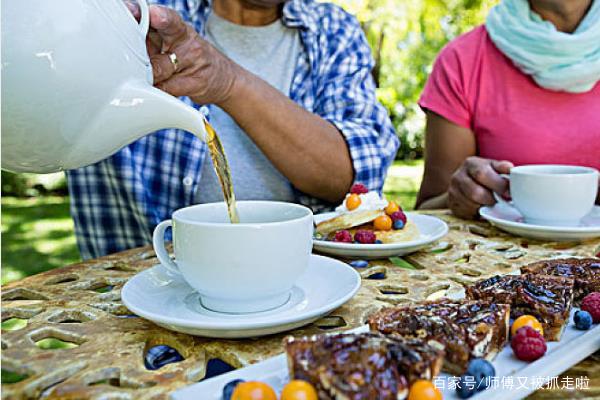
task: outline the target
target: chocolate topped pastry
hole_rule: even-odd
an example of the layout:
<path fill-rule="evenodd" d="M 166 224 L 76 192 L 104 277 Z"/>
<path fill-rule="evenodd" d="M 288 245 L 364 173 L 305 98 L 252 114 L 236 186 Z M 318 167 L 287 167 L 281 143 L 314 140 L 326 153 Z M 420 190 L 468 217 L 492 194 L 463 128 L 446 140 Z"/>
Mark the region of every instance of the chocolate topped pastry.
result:
<path fill-rule="evenodd" d="M 566 277 L 572 277 L 574 280 L 574 304 L 579 305 L 582 299 L 588 294 L 594 292 L 600 292 L 600 258 L 585 258 L 583 259 L 573 258 L 564 259 L 546 260 L 534 263 L 521 267 L 521 272 L 525 274 L 528 273 L 541 274 Z"/>
<path fill-rule="evenodd" d="M 406 338 L 417 338 L 430 342 L 437 342 L 445 346 L 446 354 L 444 370 L 451 373 L 461 374 L 466 368 L 470 359 L 480 357 L 492 360 L 505 344 L 508 335 L 509 311 L 509 306 L 493 304 L 484 302 L 444 300 L 383 309 L 370 317 L 369 324 L 371 330 L 377 331 L 387 334 L 397 334 Z"/>
<path fill-rule="evenodd" d="M 417 379 L 431 379 L 439 373 L 443 358 L 443 350 L 419 340 L 409 340 L 393 336 L 386 336 L 376 333 L 363 333 L 361 334 L 341 334 L 296 338 L 290 337 L 285 340 L 289 371 L 292 379 L 303 379 L 314 385 L 318 392 L 320 399 L 350 399 L 354 400 L 369 399 L 393 400 L 405 398 L 411 383 Z"/>
<path fill-rule="evenodd" d="M 516 275 L 496 276 L 476 282 L 466 288 L 467 295 L 470 299 L 481 300 L 510 305 L 510 317 L 515 319 L 522 315 L 531 315 L 537 318 L 542 324 L 546 340 L 555 341 L 560 340 L 565 324 L 568 320 L 573 298 L 574 280 L 570 278 L 532 274 Z"/>

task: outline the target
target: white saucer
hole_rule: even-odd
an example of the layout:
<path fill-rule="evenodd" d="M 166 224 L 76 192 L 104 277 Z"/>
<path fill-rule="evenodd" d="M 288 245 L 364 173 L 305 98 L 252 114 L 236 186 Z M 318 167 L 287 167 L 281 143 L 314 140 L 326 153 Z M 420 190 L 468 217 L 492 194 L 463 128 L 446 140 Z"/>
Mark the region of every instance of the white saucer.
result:
<path fill-rule="evenodd" d="M 438 218 L 431 216 L 413 213 L 408 212 L 407 217 L 414 222 L 421 234 L 417 240 L 396 243 L 384 244 L 365 244 L 343 243 L 314 239 L 313 244 L 314 249 L 322 253 L 342 257 L 371 259 L 405 255 L 416 251 L 445 236 L 448 231 L 448 227 L 446 223 Z M 314 215 L 315 224 L 334 217 L 338 214 L 334 212 Z"/>
<path fill-rule="evenodd" d="M 199 336 L 219 338 L 245 338 L 277 333 L 297 328 L 313 321 L 344 304 L 358 291 L 361 282 L 360 275 L 352 268 L 343 262 L 326 257 L 312 255 L 308 269 L 293 288 L 289 301 L 278 309 L 248 314 L 224 314 L 205 309 L 200 303 L 198 294 L 180 277 L 174 277 L 160 264 L 135 275 L 123 287 L 121 293 L 123 303 L 134 313 L 167 329 Z"/>
<path fill-rule="evenodd" d="M 513 207 L 498 204 L 492 207 L 486 206 L 479 209 L 480 215 L 492 224 L 505 231 L 516 235 L 535 239 L 553 241 L 566 241 L 590 239 L 600 236 L 600 206 L 595 206 L 589 214 L 583 218 L 579 226 L 546 226 L 529 224 L 525 222 L 521 214 Z"/>

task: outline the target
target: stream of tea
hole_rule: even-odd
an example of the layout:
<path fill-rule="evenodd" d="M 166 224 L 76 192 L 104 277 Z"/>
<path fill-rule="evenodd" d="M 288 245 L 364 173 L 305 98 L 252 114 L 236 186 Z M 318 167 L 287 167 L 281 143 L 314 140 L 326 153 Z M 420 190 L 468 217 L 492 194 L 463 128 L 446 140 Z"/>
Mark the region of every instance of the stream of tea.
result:
<path fill-rule="evenodd" d="M 206 119 L 204 119 L 206 134 L 206 141 L 213 163 L 214 168 L 222 189 L 225 202 L 226 201 L 229 218 L 231 223 L 239 223 L 239 217 L 238 215 L 230 168 L 220 140 L 216 132 Z"/>

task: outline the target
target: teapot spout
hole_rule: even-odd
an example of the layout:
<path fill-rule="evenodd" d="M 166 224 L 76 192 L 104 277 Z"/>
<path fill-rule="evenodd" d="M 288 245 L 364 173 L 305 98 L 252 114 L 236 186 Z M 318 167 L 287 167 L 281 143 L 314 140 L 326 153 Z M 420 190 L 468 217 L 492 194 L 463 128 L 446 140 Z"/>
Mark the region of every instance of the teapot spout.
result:
<path fill-rule="evenodd" d="M 120 122 L 131 131 L 131 138 L 135 140 L 150 133 L 161 129 L 172 128 L 180 129 L 192 133 L 205 142 L 206 134 L 203 115 L 198 111 L 175 97 L 144 82 L 128 83 L 122 86 L 117 94 L 112 100 L 107 112 L 112 115 L 111 120 Z"/>
<path fill-rule="evenodd" d="M 162 129 L 171 128 L 181 129 L 192 133 L 205 142 L 206 134 L 203 115 L 198 111 L 172 96 L 154 87 L 143 81 L 126 83 L 119 88 L 99 113 L 97 113 L 86 129 L 86 133 L 72 150 L 63 168 L 67 169 L 76 168 L 96 162 L 108 157 L 132 142 L 148 134 Z"/>

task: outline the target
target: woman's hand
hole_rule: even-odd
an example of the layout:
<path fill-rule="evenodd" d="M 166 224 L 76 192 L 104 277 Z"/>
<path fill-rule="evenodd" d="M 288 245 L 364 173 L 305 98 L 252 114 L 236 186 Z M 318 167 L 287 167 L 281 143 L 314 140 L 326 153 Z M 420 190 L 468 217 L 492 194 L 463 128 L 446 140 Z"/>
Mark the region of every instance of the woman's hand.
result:
<path fill-rule="evenodd" d="M 475 135 L 471 129 L 453 123 L 435 113 L 427 111 L 427 120 L 425 155 L 426 162 L 423 181 L 420 189 L 417 206 L 422 209 L 445 208 L 450 208 L 455 215 L 468 219 L 477 217 L 480 206 L 496 204 L 492 191 L 504 197 L 508 196 L 508 183 L 500 174 L 508 173 L 513 166 L 511 162 L 494 160 L 477 157 L 477 145 Z"/>
<path fill-rule="evenodd" d="M 199 36 L 192 26 L 186 24 L 175 10 L 161 6 L 149 6 L 150 28 L 146 43 L 152 66 L 155 86 L 175 96 L 188 96 L 195 102 L 199 104 L 221 104 L 229 99 L 236 77 L 240 75 L 240 67 Z M 126 3 L 135 16 L 139 19 L 139 9 L 135 3 Z M 175 66 L 170 57 L 173 52 L 178 61 Z"/>
<path fill-rule="evenodd" d="M 448 193 L 448 204 L 453 213 L 459 217 L 464 218 L 474 218 L 477 214 L 479 208 L 483 205 L 492 205 L 496 203 L 492 193 L 495 192 L 504 197 L 509 196 L 509 186 L 508 181 L 499 175 L 508 173 L 513 166 L 512 162 L 487 159 L 473 156 L 467 158 L 451 177 Z"/>

